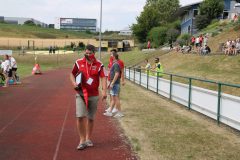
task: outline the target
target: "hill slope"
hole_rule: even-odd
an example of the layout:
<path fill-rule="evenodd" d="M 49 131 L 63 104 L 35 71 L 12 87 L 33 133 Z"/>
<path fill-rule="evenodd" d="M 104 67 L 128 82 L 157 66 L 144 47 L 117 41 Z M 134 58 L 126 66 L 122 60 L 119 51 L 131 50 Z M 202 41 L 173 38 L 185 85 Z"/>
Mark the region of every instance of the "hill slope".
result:
<path fill-rule="evenodd" d="M 46 38 L 50 39 L 61 38 L 66 38 L 66 36 L 69 38 L 94 38 L 94 35 L 92 34 L 88 34 L 85 32 L 68 31 L 52 29 L 50 28 L 43 28 L 35 26 L 17 25 L 10 24 L 6 24 L 0 23 L 0 37 L 22 38 Z"/>

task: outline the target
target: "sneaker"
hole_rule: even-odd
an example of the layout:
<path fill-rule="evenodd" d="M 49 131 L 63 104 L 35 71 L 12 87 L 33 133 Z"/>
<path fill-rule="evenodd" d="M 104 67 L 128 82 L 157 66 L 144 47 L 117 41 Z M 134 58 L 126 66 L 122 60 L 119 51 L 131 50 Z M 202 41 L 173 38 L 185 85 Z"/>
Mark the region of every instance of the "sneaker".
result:
<path fill-rule="evenodd" d="M 88 146 L 84 143 L 82 143 L 77 146 L 77 150 L 82 150 L 86 148 Z"/>
<path fill-rule="evenodd" d="M 110 107 L 109 107 L 104 111 L 106 112 L 110 112 Z"/>
<path fill-rule="evenodd" d="M 112 117 L 114 115 L 110 112 L 106 112 L 102 114 L 106 116 Z"/>
<path fill-rule="evenodd" d="M 115 117 L 113 118 L 119 118 L 124 117 L 124 114 L 122 112 L 117 112 L 117 114 L 113 116 Z"/>
<path fill-rule="evenodd" d="M 112 111 L 113 115 L 114 114 L 118 112 L 118 109 L 114 107 Z"/>
<path fill-rule="evenodd" d="M 87 147 L 92 147 L 93 145 L 92 141 L 90 140 L 86 140 L 86 142 L 85 143 Z"/>

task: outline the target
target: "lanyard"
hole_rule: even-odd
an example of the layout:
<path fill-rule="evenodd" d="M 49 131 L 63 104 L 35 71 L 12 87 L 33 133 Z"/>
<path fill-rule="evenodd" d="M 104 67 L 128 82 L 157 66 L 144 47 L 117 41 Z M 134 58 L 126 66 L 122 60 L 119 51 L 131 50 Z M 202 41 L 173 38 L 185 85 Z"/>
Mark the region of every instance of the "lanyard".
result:
<path fill-rule="evenodd" d="M 86 65 L 87 77 L 89 78 L 91 74 L 92 64 L 91 62 L 90 71 L 90 75 L 89 73 L 88 64 L 86 60 Z"/>

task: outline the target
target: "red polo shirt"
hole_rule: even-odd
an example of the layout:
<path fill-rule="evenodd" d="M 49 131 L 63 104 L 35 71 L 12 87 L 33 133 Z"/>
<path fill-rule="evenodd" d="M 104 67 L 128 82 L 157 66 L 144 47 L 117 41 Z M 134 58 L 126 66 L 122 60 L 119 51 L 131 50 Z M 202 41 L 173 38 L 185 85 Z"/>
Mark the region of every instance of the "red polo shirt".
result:
<path fill-rule="evenodd" d="M 86 89 L 87 93 L 88 93 L 88 97 L 93 96 L 98 96 L 99 94 L 98 88 L 99 86 L 99 78 L 102 77 L 107 77 L 107 76 L 104 71 L 105 70 L 103 64 L 99 61 L 95 59 L 92 64 L 89 64 L 86 59 L 85 57 L 81 59 L 79 59 L 76 61 L 72 70 L 72 74 L 76 77 L 80 71 L 81 73 L 82 71 L 82 78 L 81 87 Z M 86 82 L 90 79 L 89 78 L 93 80 L 91 85 Z"/>

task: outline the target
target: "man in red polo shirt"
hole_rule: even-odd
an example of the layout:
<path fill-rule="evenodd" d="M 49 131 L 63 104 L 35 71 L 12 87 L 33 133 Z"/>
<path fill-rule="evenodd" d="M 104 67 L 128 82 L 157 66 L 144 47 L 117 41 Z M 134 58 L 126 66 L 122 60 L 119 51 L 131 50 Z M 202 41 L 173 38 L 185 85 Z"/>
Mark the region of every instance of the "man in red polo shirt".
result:
<path fill-rule="evenodd" d="M 103 64 L 95 58 L 95 47 L 92 45 L 86 45 L 85 57 L 76 61 L 70 75 L 70 79 L 74 87 L 77 92 L 76 97 L 76 107 L 77 127 L 80 139 L 79 145 L 76 148 L 80 150 L 84 149 L 89 146 L 93 146 L 92 140 L 90 140 L 94 124 L 94 119 L 97 108 L 99 93 L 98 89 L 99 85 L 99 81 L 101 78 L 102 88 L 102 97 L 104 100 L 107 96 L 106 91 L 107 93 L 107 74 L 105 74 L 105 70 Z"/>

